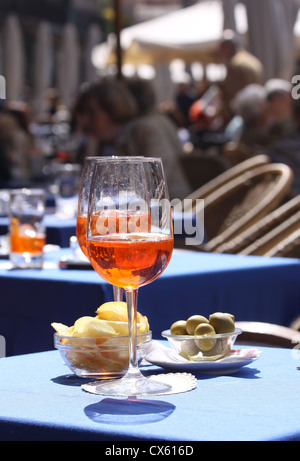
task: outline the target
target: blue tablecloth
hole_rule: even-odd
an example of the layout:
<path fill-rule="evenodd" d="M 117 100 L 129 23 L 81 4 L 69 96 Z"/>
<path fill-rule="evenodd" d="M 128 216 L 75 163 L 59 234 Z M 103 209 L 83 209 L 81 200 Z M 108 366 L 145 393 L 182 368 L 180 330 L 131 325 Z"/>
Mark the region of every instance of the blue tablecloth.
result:
<path fill-rule="evenodd" d="M 154 338 L 161 338 L 161 331 L 169 328 L 174 321 L 199 313 L 206 316 L 215 311 L 231 312 L 240 321 L 258 321 L 275 323 L 287 326 L 300 314 L 300 261 L 296 259 L 269 258 L 212 254 L 175 250 L 169 265 L 163 274 L 155 281 L 139 290 L 138 303 L 138 310 L 148 317 Z M 5 270 L 3 261 L 0 265 L 0 334 L 6 338 L 7 355 L 11 355 L 43 351 L 51 349 L 53 344 L 53 331 L 50 324 L 57 321 L 71 326 L 78 317 L 86 315 L 94 315 L 95 310 L 104 302 L 112 300 L 112 288 L 93 271 L 75 270 L 62 270 L 55 267 L 41 270 Z M 48 261 L 56 261 L 69 250 L 46 255 Z"/>
<path fill-rule="evenodd" d="M 122 447 L 121 441 L 126 440 L 130 442 L 127 446 L 135 446 L 134 441 L 150 441 L 154 448 L 164 441 L 183 441 L 182 446 L 190 445 L 188 441 L 245 441 L 300 440 L 300 408 L 299 389 L 300 371 L 296 369 L 300 364 L 300 355 L 294 357 L 292 349 L 261 348 L 262 356 L 250 365 L 241 368 L 238 373 L 231 375 L 197 375 L 197 388 L 189 392 L 171 395 L 127 399 L 123 398 L 107 398 L 85 392 L 79 387 L 85 381 L 70 374 L 68 369 L 63 365 L 58 351 L 52 351 L 0 359 L 0 440 L 57 440 L 71 441 L 92 440 L 104 441 L 98 447 L 100 456 L 105 454 L 107 448 L 111 449 L 113 445 L 108 442 L 113 440 L 115 448 Z M 145 373 L 167 372 L 161 368 L 145 367 Z M 198 447 L 199 457 L 203 448 Z"/>

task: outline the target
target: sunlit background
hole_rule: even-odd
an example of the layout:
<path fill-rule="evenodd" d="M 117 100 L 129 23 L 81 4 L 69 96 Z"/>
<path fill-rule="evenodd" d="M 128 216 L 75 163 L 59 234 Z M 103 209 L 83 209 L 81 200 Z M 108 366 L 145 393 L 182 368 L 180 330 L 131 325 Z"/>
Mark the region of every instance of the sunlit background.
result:
<path fill-rule="evenodd" d="M 172 84 L 191 78 L 200 82 L 205 74 L 212 80 L 222 77 L 225 71 L 214 55 L 223 28 L 234 28 L 240 33 L 247 48 L 263 61 L 267 78 L 275 77 L 290 78 L 295 70 L 299 52 L 300 22 L 298 18 L 299 1 L 295 0 L 247 0 L 241 1 L 223 0 L 196 1 L 192 0 L 55 0 L 0 0 L 0 73 L 5 76 L 7 84 L 7 100 L 24 100 L 31 104 L 36 115 L 42 110 L 46 89 L 55 87 L 58 91 L 63 103 L 70 106 L 82 83 L 95 79 L 99 75 L 117 75 L 116 34 L 122 29 L 120 40 L 122 48 L 122 66 L 120 70 L 124 76 L 137 75 L 154 81 L 159 102 L 172 97 Z"/>

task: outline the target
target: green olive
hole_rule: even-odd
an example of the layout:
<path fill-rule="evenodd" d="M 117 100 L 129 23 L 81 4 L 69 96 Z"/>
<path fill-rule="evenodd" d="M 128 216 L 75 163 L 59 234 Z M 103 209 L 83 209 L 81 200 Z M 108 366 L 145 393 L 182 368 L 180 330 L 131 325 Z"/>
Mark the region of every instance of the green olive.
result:
<path fill-rule="evenodd" d="M 194 315 L 190 317 L 189 317 L 187 321 L 186 322 L 186 329 L 188 334 L 190 335 L 194 335 L 194 332 L 197 326 L 202 323 L 207 323 L 208 325 L 208 319 L 201 315 Z"/>
<path fill-rule="evenodd" d="M 202 339 L 195 339 L 194 341 L 197 346 L 201 351 L 206 352 L 210 351 L 215 345 L 216 343 L 216 339 L 214 338 L 208 339 L 210 338 L 204 338 Z M 197 335 L 212 335 L 216 333 L 214 329 L 210 324 L 206 323 L 200 323 L 196 328 L 194 334 Z"/>
<path fill-rule="evenodd" d="M 235 323 L 231 315 L 232 314 L 217 312 L 215 313 L 210 315 L 209 318 L 209 323 L 215 330 L 217 334 L 228 333 L 235 331 Z"/>
<path fill-rule="evenodd" d="M 186 321 L 184 320 L 179 320 L 172 324 L 170 329 L 170 333 L 174 335 L 187 335 L 186 325 Z"/>

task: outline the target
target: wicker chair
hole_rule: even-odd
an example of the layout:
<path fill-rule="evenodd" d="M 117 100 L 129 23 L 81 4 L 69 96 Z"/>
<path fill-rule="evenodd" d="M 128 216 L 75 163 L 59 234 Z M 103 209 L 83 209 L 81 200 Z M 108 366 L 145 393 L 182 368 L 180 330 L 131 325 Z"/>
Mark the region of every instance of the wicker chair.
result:
<path fill-rule="evenodd" d="M 248 148 L 246 145 L 236 142 L 232 141 L 225 144 L 223 148 L 223 154 L 225 158 L 229 161 L 232 166 L 237 165 L 242 162 L 252 157 L 253 157 L 253 150 Z"/>
<path fill-rule="evenodd" d="M 235 179 L 240 177 L 243 174 L 256 168 L 270 163 L 270 158 L 266 155 L 258 155 L 241 163 L 238 165 L 227 170 L 215 178 L 211 180 L 188 196 L 186 201 L 184 203 L 184 208 L 185 212 L 192 212 L 195 207 L 196 201 L 198 199 L 204 199 Z M 174 244 L 175 248 L 196 251 L 205 251 L 204 247 L 195 245 L 189 246 L 186 245 L 184 239 L 175 236 Z"/>
<path fill-rule="evenodd" d="M 217 177 L 228 169 L 228 165 L 224 159 L 220 156 L 214 155 L 210 155 L 203 153 L 197 154 L 188 154 L 181 158 L 180 161 L 183 170 L 189 182 L 192 189 L 193 190 L 197 189 L 212 180 Z"/>
<path fill-rule="evenodd" d="M 236 343 L 239 344 L 257 345 L 279 347 L 293 349 L 300 340 L 300 333 L 295 329 L 273 324 L 261 322 L 236 322 L 236 327 L 242 329 L 242 334 L 237 339 Z"/>
<path fill-rule="evenodd" d="M 266 251 L 274 246 L 277 242 L 281 241 L 283 237 L 288 235 L 299 227 L 300 194 L 273 211 L 257 223 L 251 226 L 235 238 L 223 244 L 216 248 L 216 252 L 221 253 L 257 255 L 264 255 Z"/>
<path fill-rule="evenodd" d="M 298 228 L 298 229 L 293 232 L 289 235 L 286 236 L 280 241 L 267 251 L 264 256 L 269 257 L 280 257 L 295 258 L 300 259 L 300 217 L 298 213 L 298 219 L 294 221 Z"/>
<path fill-rule="evenodd" d="M 300 331 L 300 316 L 298 317 L 291 323 L 290 327 L 293 329 L 298 331 L 299 329 Z"/>
<path fill-rule="evenodd" d="M 246 172 L 226 184 L 205 198 L 204 217 L 204 223 L 207 241 L 202 248 L 206 251 L 215 251 L 220 245 L 231 240 L 244 231 L 250 226 L 256 223 L 281 204 L 291 189 L 293 178 L 292 170 L 286 165 L 282 164 L 271 164 L 262 166 Z"/>
<path fill-rule="evenodd" d="M 186 198 L 193 201 L 191 206 L 193 206 L 196 199 L 205 199 L 206 197 L 225 185 L 226 184 L 234 179 L 240 177 L 244 173 L 252 170 L 260 166 L 265 165 L 270 163 L 270 158 L 266 155 L 258 155 L 247 160 L 234 167 L 232 167 L 205 184 L 187 197 Z"/>

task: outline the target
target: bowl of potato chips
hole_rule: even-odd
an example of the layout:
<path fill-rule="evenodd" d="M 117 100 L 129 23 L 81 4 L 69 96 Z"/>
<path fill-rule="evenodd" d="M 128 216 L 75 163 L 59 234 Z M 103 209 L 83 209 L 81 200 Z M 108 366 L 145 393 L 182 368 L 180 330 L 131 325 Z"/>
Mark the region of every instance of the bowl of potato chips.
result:
<path fill-rule="evenodd" d="M 76 320 L 73 326 L 69 327 L 60 323 L 51 323 L 56 332 L 54 335 L 54 347 L 59 350 L 63 361 L 70 369 L 74 373 L 79 377 L 101 379 L 119 377 L 126 373 L 129 361 L 128 329 L 127 314 L 127 307 L 126 303 L 120 302 L 110 302 L 102 304 L 97 310 L 95 317 L 85 316 Z M 152 337 L 147 317 L 142 315 L 138 311 L 137 316 L 137 354 L 139 364 L 149 351 L 151 345 Z"/>

